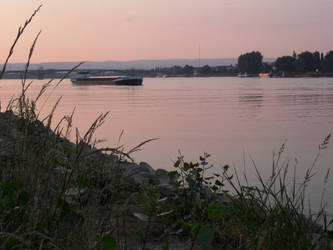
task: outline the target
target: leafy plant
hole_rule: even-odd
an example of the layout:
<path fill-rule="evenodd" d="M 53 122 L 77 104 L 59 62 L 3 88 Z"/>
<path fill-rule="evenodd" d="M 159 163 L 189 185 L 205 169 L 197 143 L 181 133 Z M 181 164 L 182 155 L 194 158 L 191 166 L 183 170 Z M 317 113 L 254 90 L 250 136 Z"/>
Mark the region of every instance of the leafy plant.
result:
<path fill-rule="evenodd" d="M 175 196 L 173 200 L 174 208 L 175 213 L 173 219 L 175 223 L 174 226 L 177 234 L 181 233 L 189 236 L 192 242 L 191 249 L 197 244 L 205 246 L 210 245 L 213 240 L 220 230 L 219 228 L 223 227 L 222 218 L 225 214 L 226 209 L 224 204 L 220 200 L 224 195 L 223 186 L 224 188 L 224 178 L 219 174 L 215 174 L 212 176 L 206 176 L 207 171 L 214 166 L 208 164 L 209 154 L 206 153 L 199 158 L 199 162 L 186 162 L 181 154 L 174 164 L 176 170 L 169 173 L 169 177 L 179 177 L 175 184 Z M 221 176 L 221 179 L 216 179 Z M 226 170 L 228 167 L 224 167 Z"/>

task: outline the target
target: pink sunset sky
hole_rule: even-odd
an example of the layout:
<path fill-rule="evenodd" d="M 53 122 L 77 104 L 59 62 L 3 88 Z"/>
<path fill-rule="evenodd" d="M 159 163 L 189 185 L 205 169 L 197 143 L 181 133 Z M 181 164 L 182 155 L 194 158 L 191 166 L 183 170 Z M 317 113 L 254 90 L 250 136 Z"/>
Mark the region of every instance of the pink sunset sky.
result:
<path fill-rule="evenodd" d="M 38 31 L 42 30 L 33 58 L 33 62 L 76 61 L 90 61 L 155 59 L 198 58 L 198 45 L 200 44 L 202 58 L 236 58 L 242 53 L 258 50 L 266 57 L 275 57 L 292 54 L 293 50 L 300 52 L 307 50 L 312 51 L 328 52 L 333 49 L 333 34 L 332 30 L 333 16 L 333 0 L 148 0 L 50 0 L 46 1 L 28 0 L 1 0 L 0 26 L 1 30 L 0 55 L 0 65 L 4 61 L 12 42 L 16 36 L 17 30 L 31 14 L 39 4 L 43 4 L 42 9 L 27 30 L 17 47 L 11 62 L 25 62 L 32 42 Z"/>

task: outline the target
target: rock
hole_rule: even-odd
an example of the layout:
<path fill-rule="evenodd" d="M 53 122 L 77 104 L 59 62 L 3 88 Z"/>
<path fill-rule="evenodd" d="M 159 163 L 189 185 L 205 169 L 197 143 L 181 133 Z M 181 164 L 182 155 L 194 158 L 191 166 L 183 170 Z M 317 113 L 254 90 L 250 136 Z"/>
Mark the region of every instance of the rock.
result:
<path fill-rule="evenodd" d="M 79 202 L 79 201 L 81 202 L 85 201 L 84 202 L 88 199 L 88 188 L 81 188 L 83 189 L 75 188 L 70 188 L 65 191 L 65 199 L 69 204 L 73 204 Z"/>
<path fill-rule="evenodd" d="M 146 171 L 150 173 L 152 175 L 156 174 L 155 173 L 155 171 L 148 163 L 144 162 L 140 162 L 139 165 L 139 166 L 141 169 L 141 171 Z"/>
<path fill-rule="evenodd" d="M 333 249 L 333 241 L 329 239 L 327 241 L 323 239 L 321 239 L 321 235 L 317 233 L 313 233 L 312 236 L 312 244 L 316 244 L 316 248 L 314 249 Z"/>
<path fill-rule="evenodd" d="M 76 196 L 84 194 L 86 191 L 87 193 L 87 188 L 81 188 L 83 189 L 75 188 L 69 188 L 71 189 L 67 189 L 65 192 L 65 195 L 70 196 Z"/>
<path fill-rule="evenodd" d="M 140 172 L 140 169 L 139 169 L 137 164 L 128 162 L 124 162 L 126 163 L 122 163 L 120 167 L 124 170 L 124 175 L 127 176 L 131 176 Z"/>
<path fill-rule="evenodd" d="M 71 169 L 60 166 L 53 168 L 53 171 L 56 173 L 62 174 L 71 173 L 72 171 Z"/>
<path fill-rule="evenodd" d="M 107 154 L 107 159 L 110 164 L 114 166 L 118 164 L 119 162 L 119 156 L 113 154 L 109 154 L 108 156 Z"/>
<path fill-rule="evenodd" d="M 167 171 L 163 169 L 158 169 L 157 171 L 156 169 L 155 175 L 155 179 L 156 179 L 158 184 L 168 184 L 170 183 L 170 179 L 168 175 L 168 171 Z"/>
<path fill-rule="evenodd" d="M 124 176 L 130 179 L 130 181 L 137 185 L 145 184 L 150 183 L 154 183 L 155 181 L 154 176 L 155 178 L 155 172 L 154 170 L 148 163 L 142 162 L 139 164 L 126 162 L 126 163 L 121 164 L 124 170 Z"/>
<path fill-rule="evenodd" d="M 223 195 L 219 197 L 219 201 L 222 203 L 227 204 L 232 202 L 233 201 L 229 199 L 231 198 L 229 198 L 225 195 L 223 193 Z"/>
<path fill-rule="evenodd" d="M 140 172 L 136 174 L 135 174 L 130 178 L 134 183 L 135 184 L 137 185 L 148 184 L 152 182 L 152 177 L 149 173 L 145 172 Z"/>
<path fill-rule="evenodd" d="M 161 184 L 157 185 L 157 191 L 164 195 L 169 196 L 173 194 L 174 192 L 174 187 L 172 185 L 168 184 Z"/>

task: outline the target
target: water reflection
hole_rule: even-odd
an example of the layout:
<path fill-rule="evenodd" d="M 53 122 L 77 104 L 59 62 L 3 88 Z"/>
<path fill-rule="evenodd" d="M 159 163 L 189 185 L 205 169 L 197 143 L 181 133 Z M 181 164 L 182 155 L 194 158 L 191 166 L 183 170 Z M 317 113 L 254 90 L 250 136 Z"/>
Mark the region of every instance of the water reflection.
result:
<path fill-rule="evenodd" d="M 312 106 L 321 105 L 325 103 L 326 102 L 325 98 L 326 99 L 325 95 L 317 94 L 281 94 L 276 96 L 276 97 L 278 104 L 282 106 L 287 105 L 287 106 L 292 105 L 298 106 L 299 105 L 305 105 Z"/>
<path fill-rule="evenodd" d="M 259 116 L 260 110 L 262 106 L 264 101 L 264 97 L 263 94 L 259 93 L 248 94 L 244 93 L 246 94 L 241 94 L 240 93 L 238 103 L 239 101 L 240 116 L 246 118 L 255 118 Z"/>

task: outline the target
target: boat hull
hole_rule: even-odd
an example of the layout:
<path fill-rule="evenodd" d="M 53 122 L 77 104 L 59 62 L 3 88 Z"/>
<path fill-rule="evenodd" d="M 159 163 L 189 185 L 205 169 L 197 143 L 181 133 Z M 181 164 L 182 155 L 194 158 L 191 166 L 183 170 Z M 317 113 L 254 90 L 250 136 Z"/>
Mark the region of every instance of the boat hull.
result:
<path fill-rule="evenodd" d="M 113 81 L 115 84 L 116 85 L 122 85 L 133 86 L 137 86 L 142 85 L 143 79 L 141 78 L 137 78 L 139 79 L 117 79 Z"/>
<path fill-rule="evenodd" d="M 71 79 L 72 83 L 76 85 L 112 85 L 131 86 L 138 86 L 142 85 L 143 79 L 139 77 L 123 77 L 125 78 L 119 77 L 110 77 L 106 78 L 100 77 L 88 77 L 90 78 L 85 78 Z"/>

